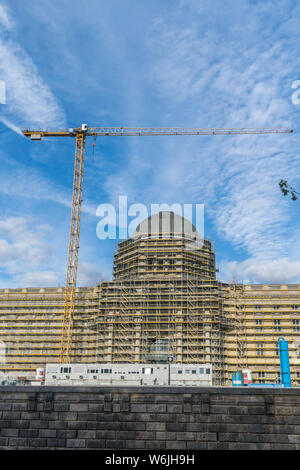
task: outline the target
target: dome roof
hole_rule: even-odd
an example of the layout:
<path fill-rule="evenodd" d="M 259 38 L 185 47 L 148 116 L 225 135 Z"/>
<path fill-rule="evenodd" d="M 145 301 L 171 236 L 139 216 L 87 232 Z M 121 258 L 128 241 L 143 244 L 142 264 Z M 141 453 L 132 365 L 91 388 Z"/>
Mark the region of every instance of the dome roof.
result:
<path fill-rule="evenodd" d="M 171 211 L 162 211 L 152 215 L 140 223 L 130 238 L 137 238 L 142 236 L 151 237 L 158 237 L 167 238 L 178 237 L 182 238 L 184 237 L 195 240 L 200 240 L 200 237 L 194 225 L 187 219 Z"/>

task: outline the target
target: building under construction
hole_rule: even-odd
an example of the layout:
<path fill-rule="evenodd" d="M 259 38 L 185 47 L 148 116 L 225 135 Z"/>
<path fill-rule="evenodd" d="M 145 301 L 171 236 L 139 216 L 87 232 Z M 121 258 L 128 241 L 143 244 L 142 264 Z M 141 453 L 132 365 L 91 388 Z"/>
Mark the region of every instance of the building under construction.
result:
<path fill-rule="evenodd" d="M 114 276 L 112 281 L 102 283 L 94 287 L 78 288 L 74 323 L 72 349 L 72 362 L 91 363 L 158 363 L 168 362 L 179 363 L 212 364 L 213 384 L 218 385 L 230 385 L 232 372 L 246 368 L 251 369 L 255 382 L 274 382 L 280 373 L 277 337 L 283 336 L 289 342 L 291 373 L 294 384 L 300 384 L 300 285 L 247 285 L 222 283 L 216 279 L 215 253 L 210 241 L 201 240 L 194 226 L 187 220 L 171 212 L 161 212 L 143 221 L 129 239 L 119 243 L 114 259 Z M 64 289 L 60 288 L 29 289 L 0 289 L 0 338 L 2 342 L 2 351 L 0 369 L 2 373 L 19 377 L 34 375 L 35 368 L 58 362 L 64 301 Z"/>

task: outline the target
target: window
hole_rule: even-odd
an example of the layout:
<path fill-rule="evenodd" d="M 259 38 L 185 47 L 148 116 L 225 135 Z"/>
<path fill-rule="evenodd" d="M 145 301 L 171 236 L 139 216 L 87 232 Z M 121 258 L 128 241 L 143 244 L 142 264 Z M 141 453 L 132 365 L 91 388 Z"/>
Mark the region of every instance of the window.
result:
<path fill-rule="evenodd" d="M 200 368 L 199 371 L 200 374 L 204 374 L 204 368 Z"/>
<path fill-rule="evenodd" d="M 206 374 L 210 375 L 208 374 L 210 374 L 210 369 L 206 369 Z"/>
<path fill-rule="evenodd" d="M 261 305 L 255 305 L 255 309 L 258 310 L 262 309 L 261 308 Z"/>
<path fill-rule="evenodd" d="M 182 370 L 178 370 L 178 374 L 182 374 Z"/>
<path fill-rule="evenodd" d="M 279 326 L 278 326 L 274 328 L 275 332 L 280 332 L 281 331 L 281 327 Z"/>
<path fill-rule="evenodd" d="M 295 310 L 299 309 L 298 308 L 298 305 L 292 305 L 292 309 Z"/>
<path fill-rule="evenodd" d="M 263 356 L 263 343 L 257 343 L 257 355 L 259 356 Z"/>
<path fill-rule="evenodd" d="M 148 375 L 153 374 L 153 368 L 143 368 L 142 371 L 142 373 Z"/>
<path fill-rule="evenodd" d="M 262 320 L 256 320 L 256 325 L 262 325 Z"/>
<path fill-rule="evenodd" d="M 186 374 L 189 374 L 190 372 L 189 368 L 188 370 L 187 368 L 185 371 Z"/>
<path fill-rule="evenodd" d="M 278 305 L 274 305 L 273 308 L 275 310 L 279 310 L 280 308 L 280 306 Z"/>
<path fill-rule="evenodd" d="M 296 326 L 294 326 L 293 329 L 293 331 L 298 332 L 300 331 L 300 327 Z"/>
<path fill-rule="evenodd" d="M 293 321 L 293 325 L 299 325 L 299 320 L 294 319 Z"/>
<path fill-rule="evenodd" d="M 192 370 L 192 374 L 196 374 L 196 370 Z"/>
<path fill-rule="evenodd" d="M 300 342 L 295 342 L 295 354 L 298 358 L 300 355 Z"/>
<path fill-rule="evenodd" d="M 276 383 L 280 383 L 281 381 L 281 374 L 279 371 L 276 376 Z"/>
<path fill-rule="evenodd" d="M 265 372 L 258 372 L 258 377 L 263 378 L 265 377 Z"/>
<path fill-rule="evenodd" d="M 280 323 L 281 323 L 279 319 L 275 319 L 277 320 L 274 320 L 274 325 L 280 325 Z"/>
<path fill-rule="evenodd" d="M 67 373 L 65 374 L 70 373 L 71 373 L 71 367 L 67 368 L 68 367 L 61 367 L 60 372 L 63 373 Z"/>

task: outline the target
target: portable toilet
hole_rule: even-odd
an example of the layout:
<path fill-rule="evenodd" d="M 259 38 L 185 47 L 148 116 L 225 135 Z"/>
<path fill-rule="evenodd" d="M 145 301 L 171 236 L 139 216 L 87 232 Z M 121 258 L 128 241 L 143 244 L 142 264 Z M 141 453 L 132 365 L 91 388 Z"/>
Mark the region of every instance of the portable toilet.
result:
<path fill-rule="evenodd" d="M 240 371 L 238 371 L 232 374 L 232 386 L 242 386 L 244 385 L 243 376 L 242 372 Z"/>

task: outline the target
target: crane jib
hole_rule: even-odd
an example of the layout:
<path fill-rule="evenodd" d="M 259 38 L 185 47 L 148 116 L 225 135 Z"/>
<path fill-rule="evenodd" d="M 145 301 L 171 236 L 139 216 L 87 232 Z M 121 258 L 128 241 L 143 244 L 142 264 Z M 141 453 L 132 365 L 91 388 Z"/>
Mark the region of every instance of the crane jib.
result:
<path fill-rule="evenodd" d="M 268 134 L 291 133 L 295 131 L 291 128 L 239 128 L 226 128 L 222 129 L 212 128 L 207 129 L 203 128 L 136 128 L 114 127 L 105 127 L 101 128 L 88 128 L 84 130 L 77 128 L 66 130 L 57 131 L 45 130 L 36 131 L 30 130 L 24 130 L 23 132 L 24 136 L 31 138 L 33 140 L 40 140 L 44 137 L 75 137 L 79 134 L 95 137 L 100 136 L 157 136 L 190 135 L 223 135 L 256 134 Z"/>

